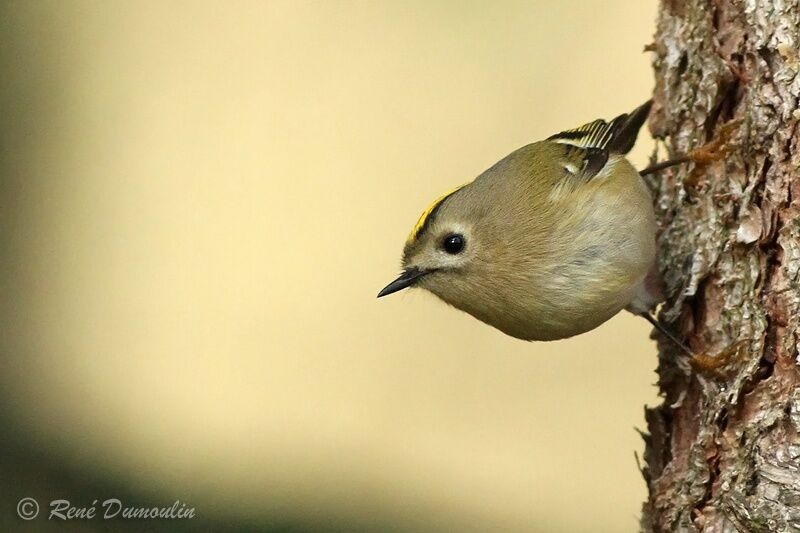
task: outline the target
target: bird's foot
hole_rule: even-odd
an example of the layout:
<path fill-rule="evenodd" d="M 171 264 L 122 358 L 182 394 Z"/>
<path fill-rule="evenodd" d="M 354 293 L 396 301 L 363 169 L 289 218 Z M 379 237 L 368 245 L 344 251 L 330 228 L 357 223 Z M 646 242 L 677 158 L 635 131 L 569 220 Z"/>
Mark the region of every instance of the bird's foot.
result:
<path fill-rule="evenodd" d="M 691 151 L 686 155 L 680 156 L 654 164 L 640 171 L 640 176 L 645 176 L 684 163 L 690 162 L 695 163 L 695 170 L 701 169 L 708 165 L 725 157 L 735 146 L 731 141 L 734 133 L 742 122 L 742 119 L 734 119 L 720 126 L 714 139 L 713 139 L 702 146 Z"/>
<path fill-rule="evenodd" d="M 746 343 L 743 340 L 727 347 L 720 352 L 714 355 L 706 354 L 693 354 L 688 361 L 695 372 L 717 378 L 723 378 L 722 370 L 731 363 L 739 360 L 745 352 Z"/>
<path fill-rule="evenodd" d="M 693 370 L 698 373 L 719 379 L 723 378 L 722 370 L 729 364 L 740 359 L 745 352 L 746 342 L 741 341 L 729 346 L 720 352 L 714 355 L 706 353 L 696 353 L 690 348 L 655 317 L 650 313 L 639 313 L 645 318 L 660 332 L 685 354 L 689 359 L 689 363 Z"/>

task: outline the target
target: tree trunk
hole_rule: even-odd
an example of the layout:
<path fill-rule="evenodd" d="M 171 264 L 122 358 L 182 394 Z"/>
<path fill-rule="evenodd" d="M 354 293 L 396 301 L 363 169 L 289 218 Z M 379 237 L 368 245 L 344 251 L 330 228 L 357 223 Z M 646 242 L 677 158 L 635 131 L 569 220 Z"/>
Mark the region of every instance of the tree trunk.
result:
<path fill-rule="evenodd" d="M 644 473 L 650 493 L 643 510 L 643 531 L 800 531 L 800 373 L 798 369 L 798 343 L 800 250 L 800 146 L 798 98 L 800 94 L 800 0 L 662 0 L 655 42 L 649 48 L 655 52 L 656 89 L 651 129 L 671 157 L 695 151 L 695 163 L 661 172 L 652 182 L 660 225 L 660 266 L 669 296 L 660 319 L 682 335 L 698 357 L 695 364 L 666 340 L 661 339 L 658 374 L 664 404 L 646 411 L 647 429 Z"/>

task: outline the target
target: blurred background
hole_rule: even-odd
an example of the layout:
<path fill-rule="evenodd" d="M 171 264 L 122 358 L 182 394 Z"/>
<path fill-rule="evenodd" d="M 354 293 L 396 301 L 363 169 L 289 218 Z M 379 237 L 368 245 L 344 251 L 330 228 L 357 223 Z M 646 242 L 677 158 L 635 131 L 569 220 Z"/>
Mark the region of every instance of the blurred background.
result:
<path fill-rule="evenodd" d="M 584 0 L 574 2 L 150 1 L 4 2 L 0 8 L 1 201 L 0 472 L 1 530 L 43 531 L 62 524 L 17 519 L 15 507 L 19 498 L 68 499 L 78 507 L 115 496 L 127 504 L 169 506 L 177 499 L 196 509 L 195 520 L 152 523 L 114 522 L 115 529 L 314 531 L 636 531 L 645 486 L 633 455 L 642 450 L 643 405 L 655 402 L 656 350 L 645 321 L 624 314 L 578 338 L 552 343 L 525 343 L 506 336 L 416 290 L 377 300 L 375 294 L 398 273 L 402 244 L 421 211 L 439 194 L 475 176 L 513 149 L 561 130 L 630 110 L 649 97 L 652 85 L 650 57 L 641 50 L 652 38 L 655 2 Z M 643 167 L 654 144 L 644 136 L 632 159 Z M 109 527 L 96 519 L 68 525 L 89 530 Z"/>

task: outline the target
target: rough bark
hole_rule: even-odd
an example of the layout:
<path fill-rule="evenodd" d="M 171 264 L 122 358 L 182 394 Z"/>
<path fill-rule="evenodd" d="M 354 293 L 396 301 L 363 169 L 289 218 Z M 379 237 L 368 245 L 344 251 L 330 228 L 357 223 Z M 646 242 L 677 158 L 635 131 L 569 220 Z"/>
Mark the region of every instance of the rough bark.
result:
<path fill-rule="evenodd" d="M 652 180 L 660 226 L 660 266 L 669 294 L 660 318 L 685 337 L 693 351 L 719 368 L 699 371 L 675 347 L 661 339 L 658 374 L 664 404 L 646 411 L 647 429 L 644 473 L 650 494 L 643 511 L 643 531 L 800 531 L 800 372 L 798 350 L 800 247 L 800 148 L 798 97 L 800 93 L 800 0 L 662 0 L 654 45 L 656 81 L 655 104 L 650 126 L 664 153 L 675 156 L 701 147 L 700 162 L 662 172 Z"/>

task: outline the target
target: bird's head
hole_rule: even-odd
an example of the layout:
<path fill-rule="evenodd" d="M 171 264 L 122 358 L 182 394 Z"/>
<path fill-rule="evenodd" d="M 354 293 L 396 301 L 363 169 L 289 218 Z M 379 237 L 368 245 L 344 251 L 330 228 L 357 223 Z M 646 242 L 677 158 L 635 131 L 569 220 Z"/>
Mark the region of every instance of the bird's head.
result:
<path fill-rule="evenodd" d="M 404 248 L 401 275 L 385 287 L 377 296 L 382 297 L 412 286 L 419 286 L 438 294 L 437 289 L 464 275 L 477 255 L 479 247 L 475 239 L 475 217 L 470 215 L 468 196 L 464 194 L 466 186 L 461 186 L 437 199 L 422 214 L 408 237 Z"/>

